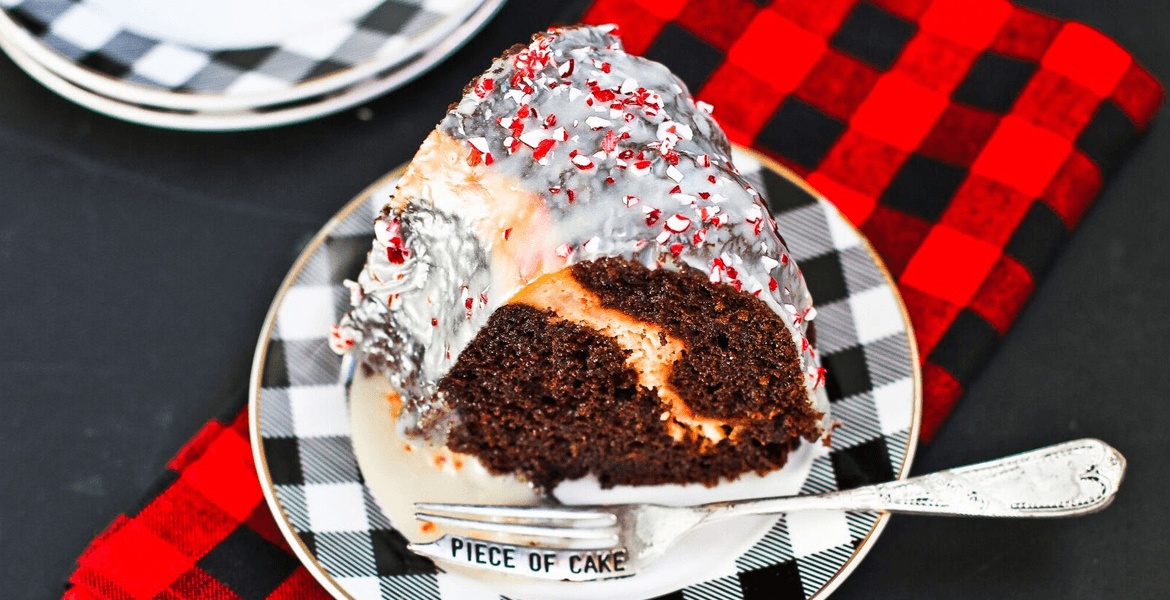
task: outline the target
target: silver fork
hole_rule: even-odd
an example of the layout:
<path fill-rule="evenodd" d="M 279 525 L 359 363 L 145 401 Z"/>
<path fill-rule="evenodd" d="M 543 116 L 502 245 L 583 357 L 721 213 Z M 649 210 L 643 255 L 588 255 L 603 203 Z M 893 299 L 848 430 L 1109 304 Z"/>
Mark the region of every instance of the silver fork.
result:
<path fill-rule="evenodd" d="M 629 576 L 659 557 L 682 535 L 695 527 L 743 515 L 778 514 L 806 510 L 884 511 L 896 513 L 985 517 L 1064 517 L 1090 514 L 1110 505 L 1123 477 L 1126 461 L 1118 451 L 1097 439 L 1081 439 L 986 462 L 907 479 L 823 494 L 722 502 L 685 507 L 639 504 L 592 506 L 504 506 L 418 503 L 415 518 L 450 528 L 479 532 L 468 536 L 447 534 L 432 542 L 410 545 L 412 551 L 447 563 L 542 579 L 589 581 Z"/>

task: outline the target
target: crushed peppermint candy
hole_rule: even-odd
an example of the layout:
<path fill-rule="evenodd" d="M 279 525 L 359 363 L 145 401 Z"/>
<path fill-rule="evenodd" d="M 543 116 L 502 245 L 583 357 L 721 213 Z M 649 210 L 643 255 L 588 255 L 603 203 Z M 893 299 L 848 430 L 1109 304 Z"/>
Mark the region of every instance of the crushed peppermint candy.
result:
<path fill-rule="evenodd" d="M 590 129 L 597 130 L 611 126 L 612 122 L 607 119 L 595 116 L 590 116 L 585 119 L 585 123 Z"/>
<path fill-rule="evenodd" d="M 494 80 L 487 77 L 482 77 L 477 82 L 474 88 L 474 92 L 478 97 L 483 98 L 487 96 L 494 88 Z"/>
<path fill-rule="evenodd" d="M 691 223 L 690 219 L 680 214 L 676 213 L 667 219 L 664 227 L 669 231 L 675 233 L 682 233 L 689 229 Z"/>
<path fill-rule="evenodd" d="M 537 161 L 543 160 L 553 148 L 555 144 L 555 140 L 551 139 L 546 139 L 539 142 L 534 149 L 532 154 L 532 158 Z"/>
<path fill-rule="evenodd" d="M 590 158 L 590 157 L 580 153 L 576 150 L 572 150 L 570 153 L 570 159 L 573 165 L 582 170 L 587 170 L 594 167 L 594 162 Z"/>
<path fill-rule="evenodd" d="M 356 345 L 356 340 L 338 325 L 333 325 L 330 332 L 329 343 L 332 350 L 339 353 L 348 351 Z"/>

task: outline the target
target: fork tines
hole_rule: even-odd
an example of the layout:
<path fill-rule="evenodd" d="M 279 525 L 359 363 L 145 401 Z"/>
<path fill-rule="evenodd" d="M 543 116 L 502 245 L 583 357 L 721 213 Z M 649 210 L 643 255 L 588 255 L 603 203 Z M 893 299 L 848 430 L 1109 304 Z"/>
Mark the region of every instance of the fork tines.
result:
<path fill-rule="evenodd" d="M 606 511 L 587 508 L 473 505 L 430 503 L 416 503 L 415 518 L 442 525 L 489 533 L 536 538 L 570 540 L 591 546 L 604 547 L 616 543 L 618 532 L 616 527 L 618 520 L 616 515 Z"/>

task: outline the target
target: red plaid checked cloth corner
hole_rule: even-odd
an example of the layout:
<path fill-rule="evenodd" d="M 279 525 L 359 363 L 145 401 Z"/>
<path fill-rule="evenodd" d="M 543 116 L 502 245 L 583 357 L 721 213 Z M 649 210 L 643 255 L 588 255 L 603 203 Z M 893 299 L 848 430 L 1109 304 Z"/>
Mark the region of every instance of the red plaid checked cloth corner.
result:
<path fill-rule="evenodd" d="M 251 453 L 246 409 L 229 420 L 213 419 L 168 463 L 166 473 L 146 496 L 142 507 L 119 517 L 83 552 L 64 596 L 65 600 L 261 600 L 326 600 L 331 598 L 292 554 L 264 500 Z"/>
<path fill-rule="evenodd" d="M 1115 42 L 1083 24 L 1062 21 L 998 0 L 777 0 L 765 6 L 748 0 L 598 0 L 584 13 L 583 22 L 618 24 L 628 50 L 664 62 L 679 74 L 698 98 L 716 106 L 715 115 L 733 141 L 760 149 L 804 176 L 868 236 L 895 276 L 914 325 L 925 372 L 923 438 L 932 436 L 1030 296 L 1044 267 L 1099 192 L 1105 179 L 1140 136 L 1162 102 L 1163 88 Z M 143 508 L 119 517 L 81 556 L 65 597 L 70 600 L 245 600 L 328 597 L 290 552 L 264 502 L 251 459 L 244 415 L 210 422 L 177 456 Z"/>

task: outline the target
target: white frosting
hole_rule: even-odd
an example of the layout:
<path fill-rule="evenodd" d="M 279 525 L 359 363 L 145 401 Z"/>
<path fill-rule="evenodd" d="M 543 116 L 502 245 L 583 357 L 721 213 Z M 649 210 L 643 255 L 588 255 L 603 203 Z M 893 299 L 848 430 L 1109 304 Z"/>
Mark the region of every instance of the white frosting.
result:
<path fill-rule="evenodd" d="M 393 198 L 375 224 L 375 240 L 365 269 L 352 287 L 354 306 L 335 333 L 334 348 L 355 348 L 388 375 L 407 401 L 403 426 L 415 433 L 440 433 L 448 412 L 436 386 L 493 311 L 532 279 L 574 263 L 606 256 L 621 256 L 653 268 L 692 267 L 710 275 L 710 279 L 758 296 L 783 318 L 799 349 L 811 403 L 828 416 L 828 403 L 823 390 L 823 373 L 805 333 L 816 312 L 804 281 L 782 241 L 763 201 L 731 164 L 729 142 L 709 114 L 709 107 L 698 108 L 680 80 L 660 64 L 627 54 L 607 27 L 577 27 L 540 33 L 528 47 L 501 57 L 473 85 L 420 148 Z"/>

